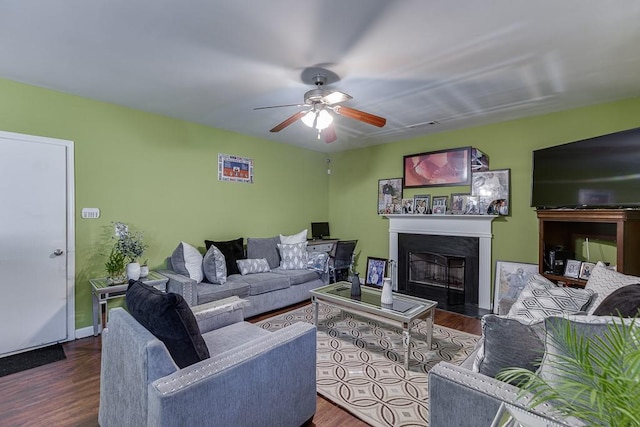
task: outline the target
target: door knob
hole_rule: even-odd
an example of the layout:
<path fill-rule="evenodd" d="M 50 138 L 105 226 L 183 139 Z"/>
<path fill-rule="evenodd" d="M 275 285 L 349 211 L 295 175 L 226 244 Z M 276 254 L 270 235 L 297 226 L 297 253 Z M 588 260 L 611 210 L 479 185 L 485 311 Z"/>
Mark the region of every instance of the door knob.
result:
<path fill-rule="evenodd" d="M 57 249 L 54 251 L 54 255 L 59 256 L 63 254 L 63 250 L 61 249 Z"/>

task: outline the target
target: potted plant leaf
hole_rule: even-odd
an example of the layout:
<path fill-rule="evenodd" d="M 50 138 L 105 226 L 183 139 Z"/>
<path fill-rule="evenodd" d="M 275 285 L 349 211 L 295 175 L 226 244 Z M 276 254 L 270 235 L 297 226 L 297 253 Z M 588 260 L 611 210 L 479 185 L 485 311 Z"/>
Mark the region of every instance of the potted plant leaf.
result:
<path fill-rule="evenodd" d="M 138 280 L 141 275 L 140 269 L 140 265 L 137 261 L 144 253 L 147 247 L 147 246 L 143 241 L 143 234 L 140 232 L 133 232 L 129 231 L 128 226 L 121 222 L 114 222 L 115 226 L 117 239 L 115 246 L 120 253 L 123 254 L 128 263 L 126 266 L 126 274 L 129 279 Z"/>
<path fill-rule="evenodd" d="M 613 318 L 614 320 L 603 325 L 604 332 L 590 336 L 579 333 L 574 325 L 568 319 L 556 318 L 550 323 L 553 327 L 553 334 L 547 333 L 547 353 L 543 359 L 541 373 L 535 373 L 522 368 L 508 368 L 498 374 L 497 378 L 503 381 L 518 384 L 524 393 L 529 392 L 532 398 L 529 408 L 548 402 L 564 416 L 577 418 L 590 426 L 606 426 L 623 427 L 640 425 L 640 406 L 637 402 L 637 398 L 640 394 L 640 329 L 634 319 Z"/>

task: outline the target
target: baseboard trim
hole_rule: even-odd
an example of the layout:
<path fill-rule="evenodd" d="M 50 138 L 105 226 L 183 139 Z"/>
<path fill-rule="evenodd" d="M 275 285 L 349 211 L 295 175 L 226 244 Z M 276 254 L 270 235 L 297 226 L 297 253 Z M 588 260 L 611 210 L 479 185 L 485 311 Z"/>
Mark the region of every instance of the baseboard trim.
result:
<path fill-rule="evenodd" d="M 75 331 L 75 339 L 79 339 L 88 337 L 93 336 L 93 326 L 88 326 L 83 328 L 77 329 Z"/>

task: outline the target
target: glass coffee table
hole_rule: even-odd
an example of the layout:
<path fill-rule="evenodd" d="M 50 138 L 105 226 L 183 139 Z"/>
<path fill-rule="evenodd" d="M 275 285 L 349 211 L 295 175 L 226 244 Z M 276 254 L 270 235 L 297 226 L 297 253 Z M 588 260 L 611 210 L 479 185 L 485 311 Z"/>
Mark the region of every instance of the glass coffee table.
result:
<path fill-rule="evenodd" d="M 314 323 L 318 327 L 318 304 L 320 303 L 334 307 L 372 319 L 396 326 L 402 326 L 403 333 L 404 367 L 408 370 L 409 360 L 409 350 L 411 337 L 410 331 L 415 321 L 424 319 L 427 323 L 427 344 L 429 349 L 431 348 L 435 310 L 437 306 L 437 302 L 401 294 L 394 293 L 393 305 L 387 306 L 381 304 L 381 290 L 370 287 L 362 286 L 360 297 L 350 297 L 351 282 L 338 282 L 329 285 L 311 290 L 314 313 Z"/>

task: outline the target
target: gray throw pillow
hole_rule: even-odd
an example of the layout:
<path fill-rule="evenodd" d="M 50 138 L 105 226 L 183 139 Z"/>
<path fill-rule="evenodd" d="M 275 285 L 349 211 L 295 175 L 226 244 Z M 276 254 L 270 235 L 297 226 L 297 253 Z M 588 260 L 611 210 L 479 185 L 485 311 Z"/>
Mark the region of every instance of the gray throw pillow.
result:
<path fill-rule="evenodd" d="M 226 263 L 224 255 L 218 249 L 216 246 L 212 245 L 208 250 L 203 259 L 202 266 L 205 276 L 210 283 L 217 284 L 222 284 L 226 283 L 227 279 Z"/>
<path fill-rule="evenodd" d="M 266 259 L 264 257 L 259 259 L 251 259 L 237 260 L 237 264 L 241 275 L 253 274 L 267 272 L 271 271 Z"/>
<path fill-rule="evenodd" d="M 203 280 L 204 275 L 202 269 L 203 257 L 196 248 L 182 241 L 173 252 L 170 259 L 172 268 L 177 273 L 189 277 L 199 283 Z"/>
<path fill-rule="evenodd" d="M 280 263 L 280 257 L 277 246 L 280 242 L 280 237 L 278 236 L 268 238 L 247 238 L 247 259 L 258 259 L 265 258 L 267 261 L 270 268 L 273 269 L 278 267 Z"/>
<path fill-rule="evenodd" d="M 502 369 L 514 367 L 524 368 L 535 372 L 544 353 L 544 324 L 541 320 L 527 325 L 517 320 L 491 314 L 482 317 L 482 336 L 483 342 L 479 349 L 474 362 L 473 370 L 494 378 Z"/>
<path fill-rule="evenodd" d="M 306 241 L 302 243 L 292 244 L 278 244 L 277 246 L 280 252 L 281 259 L 280 268 L 284 270 L 302 269 L 306 269 L 308 257 L 307 247 L 307 243 Z"/>

